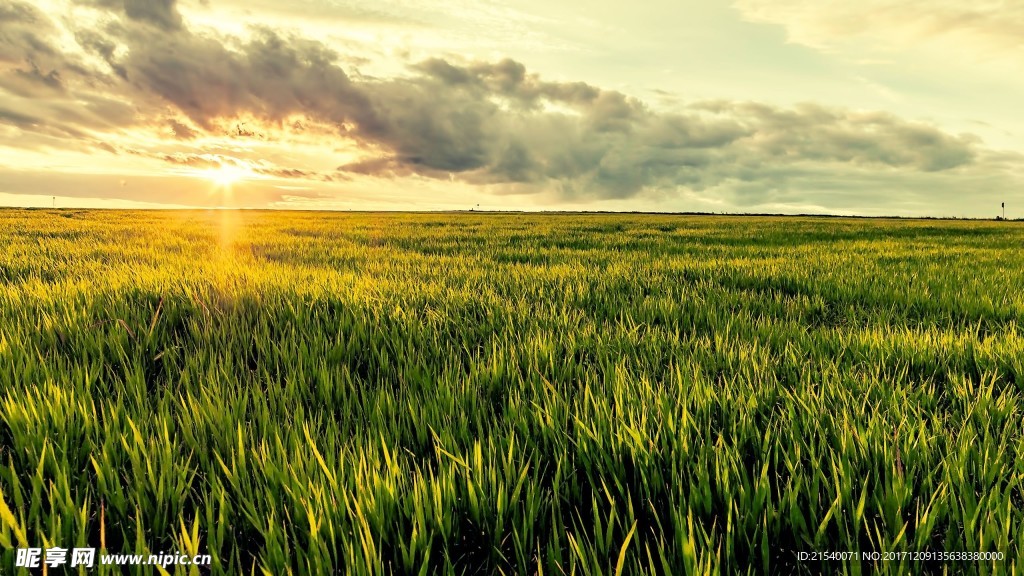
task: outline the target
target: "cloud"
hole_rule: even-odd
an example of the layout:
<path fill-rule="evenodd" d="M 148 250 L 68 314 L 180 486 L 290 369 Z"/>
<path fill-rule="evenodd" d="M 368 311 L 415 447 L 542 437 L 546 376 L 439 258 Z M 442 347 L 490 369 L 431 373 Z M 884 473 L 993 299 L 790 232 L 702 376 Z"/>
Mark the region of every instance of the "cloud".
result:
<path fill-rule="evenodd" d="M 168 125 L 175 138 L 183 140 L 191 140 L 197 137 L 197 132 L 185 124 L 175 119 L 168 120 Z"/>
<path fill-rule="evenodd" d="M 753 103 L 721 102 L 694 103 L 672 113 L 656 112 L 630 96 L 585 85 L 543 82 L 506 61 L 494 66 L 433 61 L 415 69 L 429 73 L 364 88 L 384 129 L 367 135 L 385 154 L 384 159 L 342 167 L 361 174 L 374 170 L 400 175 L 413 172 L 447 179 L 450 173 L 471 183 L 552 186 L 568 196 L 627 197 L 652 187 L 669 188 L 679 185 L 702 189 L 729 179 L 757 180 L 762 166 L 816 163 L 835 166 L 862 166 L 922 172 L 951 170 L 969 165 L 978 158 L 979 142 L 973 137 L 949 135 L 929 125 L 908 122 L 891 115 L 835 110 L 811 104 L 788 109 Z"/>
<path fill-rule="evenodd" d="M 255 172 L 269 177 L 328 181 L 363 176 L 455 180 L 497 193 L 542 193 L 567 201 L 631 198 L 640 195 L 692 192 L 731 194 L 742 205 L 791 200 L 821 182 L 824 173 L 864 180 L 867 173 L 899 175 L 898 181 L 934 184 L 937 174 L 953 181 L 988 171 L 1011 172 L 1021 159 L 997 158 L 973 136 L 952 134 L 889 114 L 836 109 L 810 103 L 788 107 L 737 101 L 676 102 L 670 111 L 655 110 L 630 95 L 585 83 L 547 80 L 511 58 L 488 62 L 433 57 L 410 65 L 404 76 L 369 78 L 344 69 L 347 59 L 323 43 L 258 27 L 242 38 L 191 29 L 172 0 L 94 0 L 87 4 L 107 15 L 98 27 L 65 30 L 78 44 L 73 59 L 54 49 L 57 25 L 26 3 L 2 7 L 11 18 L 0 33 L 0 56 L 18 65 L 0 70 L 0 86 L 13 93 L 27 85 L 16 109 L 0 109 L 0 122 L 25 133 L 46 134 L 48 145 L 66 137 L 69 147 L 130 130 L 150 130 L 175 150 L 192 146 L 192 151 L 147 155 L 150 159 L 181 166 L 216 168 L 232 161 L 202 148 L 205 136 L 271 145 L 284 131 L 306 136 L 309 146 L 358 149 L 360 153 L 331 163 L 338 171 L 283 160 L 253 164 Z M 754 15 L 764 13 L 767 2 L 746 0 Z M 285 159 L 290 153 L 281 146 L 275 152 Z"/>
<path fill-rule="evenodd" d="M 513 99 L 521 106 L 532 107 L 538 104 L 542 99 L 570 104 L 590 103 L 596 100 L 602 93 L 600 89 L 582 82 L 561 83 L 542 81 L 536 74 L 528 74 L 524 64 L 507 58 L 495 63 L 477 62 L 464 66 L 455 65 L 441 58 L 430 58 L 411 67 L 449 87 L 463 87 L 474 89 L 479 93 L 490 93 Z"/>
<path fill-rule="evenodd" d="M 46 40 L 46 35 L 55 31 L 53 24 L 40 10 L 27 3 L 13 2 L 0 5 L 0 39 L 0 62 L 19 64 L 26 60 L 30 60 L 38 56 L 55 56 L 58 51 Z"/>
<path fill-rule="evenodd" d="M 240 170 L 244 174 L 256 177 L 265 177 L 282 180 L 291 179 L 327 181 L 333 181 L 333 175 L 295 167 L 283 167 L 265 159 L 260 159 L 255 161 L 245 160 L 224 154 L 208 153 L 199 154 L 189 153 L 177 153 L 173 154 L 165 154 L 159 157 L 163 162 L 177 166 L 208 172 L 228 168 Z"/>
<path fill-rule="evenodd" d="M 76 68 L 52 42 L 52 36 L 58 32 L 53 22 L 38 9 L 29 4 L 15 2 L 8 4 L 0 5 L 0 70 L 6 70 L 5 74 L 0 75 L 0 88 L 17 95 L 30 96 L 37 94 L 50 94 L 64 90 L 61 78 L 62 69 L 68 70 Z"/>
<path fill-rule="evenodd" d="M 174 30 L 180 28 L 182 24 L 182 18 L 176 7 L 176 0 L 124 0 L 124 10 L 127 17 L 134 20 L 146 22 L 165 30 Z"/>
<path fill-rule="evenodd" d="M 24 197 L 43 196 L 47 200 L 30 204 L 50 206 L 49 199 L 53 195 L 69 199 L 98 199 L 134 202 L 141 199 L 147 202 L 169 205 L 211 207 L 222 206 L 226 204 L 242 207 L 263 207 L 271 203 L 283 201 L 285 197 L 307 195 L 300 191 L 286 191 L 276 188 L 271 181 L 251 181 L 246 183 L 246 195 L 242 197 L 237 196 L 227 199 L 218 191 L 216 186 L 198 184 L 194 178 L 181 175 L 134 175 L 126 177 L 121 175 L 55 172 L 51 170 L 32 170 L 8 169 L 0 167 L 0 195 L 12 194 Z M 49 185 L 44 189 L 40 188 L 39 183 L 46 181 Z"/>
<path fill-rule="evenodd" d="M 41 119 L 13 110 L 0 108 L 0 122 L 13 125 L 20 128 L 31 128 L 39 125 L 43 123 Z"/>
<path fill-rule="evenodd" d="M 147 24 L 164 31 L 172 31 L 182 28 L 182 18 L 177 6 L 177 0 L 73 0 L 79 4 L 109 10 L 123 14 L 128 20 Z"/>
<path fill-rule="evenodd" d="M 196 168 L 211 169 L 217 169 L 228 166 L 237 167 L 242 164 L 236 159 L 214 154 L 168 154 L 161 157 L 165 162 L 178 165 Z"/>
<path fill-rule="evenodd" d="M 179 110 L 200 127 L 210 129 L 215 120 L 233 117 L 243 112 L 249 112 L 271 122 L 280 122 L 293 114 L 305 114 L 338 122 L 353 118 L 366 128 L 373 124 L 372 111 L 362 91 L 356 89 L 344 70 L 336 64 L 338 55 L 322 44 L 294 37 L 283 37 L 267 29 L 258 29 L 248 41 L 234 45 L 228 40 L 183 32 L 164 34 L 141 29 L 129 29 L 123 37 L 128 49 L 124 57 L 103 54 L 112 68 L 122 71 L 129 84 L 149 96 L 157 95 Z"/>
<path fill-rule="evenodd" d="M 867 39 L 876 47 L 903 48 L 922 41 L 941 40 L 953 42 L 960 51 L 966 48 L 983 51 L 990 56 L 997 51 L 1010 58 L 1020 58 L 1024 47 L 1024 4 L 1017 2 L 957 0 L 864 0 L 860 2 L 846 2 L 838 0 L 737 0 L 734 5 L 748 20 L 784 25 L 791 41 L 823 49 L 832 49 L 851 39 Z"/>

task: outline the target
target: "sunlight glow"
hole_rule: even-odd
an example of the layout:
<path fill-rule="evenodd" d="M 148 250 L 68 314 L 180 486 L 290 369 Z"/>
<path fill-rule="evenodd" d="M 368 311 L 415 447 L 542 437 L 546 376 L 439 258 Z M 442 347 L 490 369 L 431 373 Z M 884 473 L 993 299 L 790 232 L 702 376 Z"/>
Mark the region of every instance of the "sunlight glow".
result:
<path fill-rule="evenodd" d="M 266 178 L 266 176 L 258 172 L 256 168 L 252 163 L 234 158 L 224 157 L 213 155 L 204 155 L 200 158 L 208 162 L 208 167 L 198 168 L 187 168 L 174 171 L 180 174 L 195 178 L 206 180 L 214 185 L 215 189 L 228 189 L 241 182 Z"/>
<path fill-rule="evenodd" d="M 210 183 L 209 195 L 219 196 L 219 206 L 223 208 L 236 207 L 236 193 L 244 188 L 244 183 L 255 180 L 265 180 L 270 178 L 261 172 L 258 164 L 235 158 L 212 155 L 205 155 L 199 158 L 207 163 L 205 168 L 184 168 L 173 171 L 177 174 L 206 181 Z"/>
<path fill-rule="evenodd" d="M 229 165 L 223 165 L 218 168 L 211 169 L 203 171 L 203 176 L 215 184 L 222 187 L 228 187 L 240 181 L 251 179 L 257 176 L 250 168 L 241 166 Z"/>

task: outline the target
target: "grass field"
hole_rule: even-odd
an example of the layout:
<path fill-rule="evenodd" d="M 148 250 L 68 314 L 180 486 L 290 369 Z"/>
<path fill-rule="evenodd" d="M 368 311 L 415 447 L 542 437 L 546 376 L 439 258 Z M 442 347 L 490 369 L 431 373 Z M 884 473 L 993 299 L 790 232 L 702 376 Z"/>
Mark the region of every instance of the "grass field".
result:
<path fill-rule="evenodd" d="M 1015 574 L 1024 570 L 1024 227 L 1018 223 L 700 216 L 38 211 L 0 210 L 0 547 L 5 548 L 0 573 L 13 572 L 14 546 L 103 546 L 110 552 L 191 551 L 213 555 L 215 574 L 633 574 L 870 572 Z M 1000 552 L 1003 561 L 799 561 L 799 551 Z"/>

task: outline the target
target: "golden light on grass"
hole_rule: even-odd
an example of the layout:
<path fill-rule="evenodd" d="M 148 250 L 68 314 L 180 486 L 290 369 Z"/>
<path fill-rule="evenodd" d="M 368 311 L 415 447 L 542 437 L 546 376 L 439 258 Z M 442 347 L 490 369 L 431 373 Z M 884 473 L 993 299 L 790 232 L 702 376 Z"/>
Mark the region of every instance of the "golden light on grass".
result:
<path fill-rule="evenodd" d="M 207 162 L 207 166 L 200 168 L 187 168 L 176 171 L 177 173 L 208 182 L 210 186 L 207 193 L 211 196 L 219 196 L 218 206 L 220 214 L 216 221 L 219 226 L 219 243 L 222 266 L 227 263 L 229 249 L 237 238 L 239 223 L 235 190 L 244 187 L 245 182 L 254 180 L 267 179 L 266 175 L 260 173 L 254 164 L 236 158 L 211 155 L 201 158 Z"/>
<path fill-rule="evenodd" d="M 226 209 L 219 210 L 219 223 L 220 231 L 219 238 L 222 258 L 226 256 L 228 250 L 236 239 L 238 235 L 239 224 L 239 216 L 236 209 Z"/>

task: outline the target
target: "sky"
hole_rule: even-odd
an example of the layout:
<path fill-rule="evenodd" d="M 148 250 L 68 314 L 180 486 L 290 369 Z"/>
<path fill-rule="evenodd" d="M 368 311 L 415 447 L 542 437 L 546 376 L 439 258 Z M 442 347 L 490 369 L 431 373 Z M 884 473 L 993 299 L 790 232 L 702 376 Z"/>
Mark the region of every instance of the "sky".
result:
<path fill-rule="evenodd" d="M 1024 4 L 1018 0 L 646 0 L 642 4 L 607 0 L 448 0 L 0 0 L 0 206 L 167 207 L 228 207 L 363 210 L 599 210 L 995 217 L 1005 201 L 1007 217 L 1024 217 L 1024 49 Z"/>

